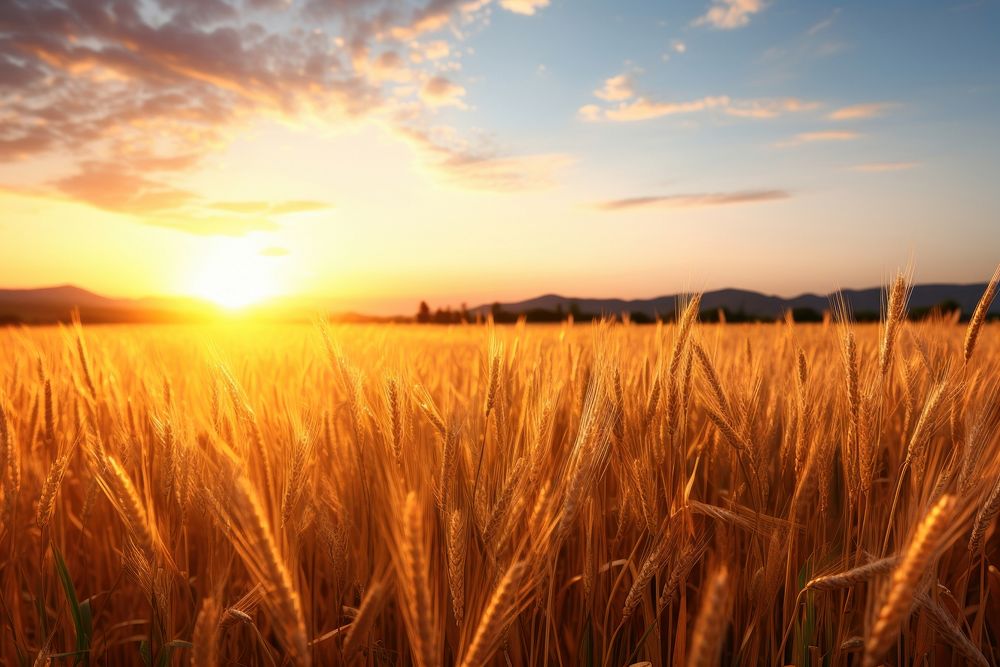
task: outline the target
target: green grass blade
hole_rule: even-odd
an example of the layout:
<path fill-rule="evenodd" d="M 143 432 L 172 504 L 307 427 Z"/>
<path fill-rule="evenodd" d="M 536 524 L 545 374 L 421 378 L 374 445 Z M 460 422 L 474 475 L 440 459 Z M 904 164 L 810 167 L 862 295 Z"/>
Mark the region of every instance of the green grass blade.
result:
<path fill-rule="evenodd" d="M 86 660 L 86 655 L 89 651 L 92 634 L 92 621 L 89 600 L 81 606 L 73 582 L 61 552 L 56 546 L 51 545 L 57 571 L 68 603 L 75 627 L 76 637 L 76 650 L 74 654 L 78 655 L 75 665 Z"/>

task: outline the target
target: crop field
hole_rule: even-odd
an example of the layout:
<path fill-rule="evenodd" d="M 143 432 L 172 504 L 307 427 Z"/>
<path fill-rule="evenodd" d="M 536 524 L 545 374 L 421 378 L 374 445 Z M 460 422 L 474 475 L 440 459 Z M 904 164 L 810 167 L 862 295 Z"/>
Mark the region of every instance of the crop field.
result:
<path fill-rule="evenodd" d="M 905 320 L 905 286 L 898 280 L 888 291 L 882 324 L 855 324 L 836 316 L 824 324 L 699 324 L 697 299 L 671 323 L 480 326 L 275 324 L 73 326 L 0 329 L 0 661 L 4 665 L 667 665 L 992 665 L 1000 658 L 1000 536 L 1000 330 L 979 320 Z"/>

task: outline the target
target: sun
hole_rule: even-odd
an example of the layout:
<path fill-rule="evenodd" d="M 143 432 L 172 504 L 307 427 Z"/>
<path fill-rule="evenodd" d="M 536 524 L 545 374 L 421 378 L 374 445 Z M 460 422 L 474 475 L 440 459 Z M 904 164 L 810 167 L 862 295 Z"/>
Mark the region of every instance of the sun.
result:
<path fill-rule="evenodd" d="M 262 256 L 259 251 L 244 244 L 233 242 L 217 243 L 202 259 L 199 267 L 191 278 L 190 293 L 231 310 L 241 309 L 261 302 L 278 295 L 280 291 L 275 269 L 275 259 Z"/>

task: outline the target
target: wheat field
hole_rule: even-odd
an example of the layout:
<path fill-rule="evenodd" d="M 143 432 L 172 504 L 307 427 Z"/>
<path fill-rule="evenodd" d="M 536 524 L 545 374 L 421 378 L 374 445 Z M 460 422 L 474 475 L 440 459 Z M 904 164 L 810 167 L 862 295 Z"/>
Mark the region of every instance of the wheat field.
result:
<path fill-rule="evenodd" d="M 189 326 L 78 326 L 0 330 L 0 663 L 7 665 L 690 665 L 997 664 L 1000 620 L 1000 539 L 995 528 L 1000 504 L 1000 333 L 977 313 L 969 325 L 952 320 L 906 321 L 906 285 L 899 279 L 888 288 L 882 324 L 852 324 L 842 315 L 822 324 L 699 324 L 697 298 L 673 323 L 485 326 L 278 325 L 241 323 Z"/>

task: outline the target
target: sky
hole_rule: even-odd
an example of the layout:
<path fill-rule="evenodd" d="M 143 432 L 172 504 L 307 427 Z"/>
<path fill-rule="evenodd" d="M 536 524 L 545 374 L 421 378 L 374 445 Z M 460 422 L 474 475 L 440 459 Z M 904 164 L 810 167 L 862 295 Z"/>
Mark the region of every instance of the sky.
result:
<path fill-rule="evenodd" d="M 0 8 L 0 288 L 71 283 L 109 296 L 195 295 L 234 305 L 279 295 L 316 299 L 372 313 L 411 312 L 419 299 L 438 305 L 514 300 L 554 292 L 571 296 L 642 298 L 684 291 L 739 287 L 787 296 L 880 284 L 898 267 L 911 266 L 917 282 L 985 282 L 1000 259 L 1000 50 L 1000 2 L 960 0 L 822 3 L 785 0 L 685 0 L 680 2 L 563 0 L 6 0 Z"/>

